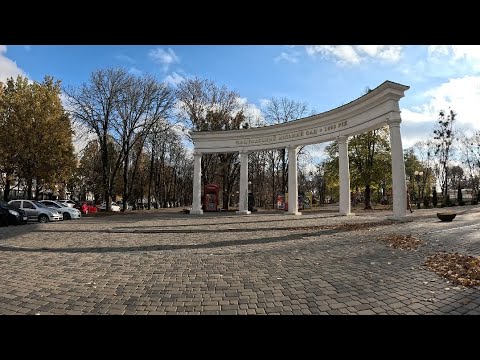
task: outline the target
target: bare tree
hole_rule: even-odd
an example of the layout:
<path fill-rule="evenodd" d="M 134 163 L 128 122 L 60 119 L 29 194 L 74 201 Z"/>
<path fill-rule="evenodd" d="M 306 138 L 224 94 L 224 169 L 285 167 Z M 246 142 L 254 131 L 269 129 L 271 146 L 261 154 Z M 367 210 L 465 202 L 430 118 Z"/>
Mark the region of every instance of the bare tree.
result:
<path fill-rule="evenodd" d="M 183 80 L 177 87 L 177 96 L 179 100 L 182 111 L 181 115 L 188 127 L 195 131 L 214 131 L 238 129 L 246 122 L 244 111 L 244 107 L 239 100 L 239 93 L 229 90 L 224 86 L 220 87 L 212 81 L 196 78 Z M 202 158 L 202 177 L 203 185 L 212 182 L 219 174 L 222 181 L 223 189 L 223 207 L 228 208 L 230 194 L 233 188 L 233 182 L 237 180 L 238 166 L 238 153 L 229 153 L 227 154 L 204 154 Z"/>
<path fill-rule="evenodd" d="M 147 75 L 141 77 L 137 77 L 130 75 L 127 80 L 123 89 L 119 93 L 119 97 L 117 102 L 118 120 L 113 122 L 113 128 L 116 135 L 117 143 L 121 146 L 123 158 L 123 180 L 124 184 L 122 197 L 123 199 L 123 211 L 127 210 L 127 202 L 132 189 L 133 179 L 135 176 L 139 157 L 137 155 L 131 179 L 128 178 L 129 170 L 129 154 L 133 146 L 135 146 L 137 141 L 140 142 L 139 149 L 143 148 L 146 137 L 155 124 L 163 120 L 169 116 L 174 104 L 174 93 L 167 85 L 160 83 L 155 79 Z"/>
<path fill-rule="evenodd" d="M 439 118 L 436 126 L 434 129 L 434 139 L 436 147 L 435 150 L 435 155 L 438 156 L 440 165 L 439 169 L 441 181 L 442 194 L 445 200 L 448 192 L 448 176 L 449 164 L 452 155 L 454 136 L 453 124 L 457 115 L 454 111 L 450 109 L 447 116 L 444 110 L 439 111 Z"/>
<path fill-rule="evenodd" d="M 83 84 L 78 88 L 69 89 L 66 91 L 70 104 L 71 112 L 74 118 L 96 134 L 100 147 L 102 163 L 102 173 L 104 192 L 104 198 L 107 210 L 110 210 L 112 194 L 114 195 L 116 175 L 123 165 L 124 180 L 123 185 L 124 209 L 129 195 L 129 185 L 128 172 L 130 163 L 129 154 L 136 141 L 145 141 L 145 137 L 155 122 L 166 116 L 172 107 L 174 94 L 166 85 L 159 83 L 150 76 L 137 77 L 129 73 L 124 69 L 101 69 L 92 73 L 89 82 Z M 112 155 L 108 143 L 113 140 L 120 148 L 114 159 L 110 159 Z"/>
<path fill-rule="evenodd" d="M 463 130 L 462 135 L 458 136 L 460 143 L 459 148 L 462 162 L 466 167 L 466 172 L 469 178 L 469 186 L 474 189 L 475 193 L 478 191 L 480 170 L 480 132 L 477 132 L 471 136 L 467 136 Z"/>
<path fill-rule="evenodd" d="M 265 118 L 268 124 L 279 124 L 284 123 L 304 117 L 308 111 L 308 104 L 300 102 L 283 97 L 280 98 L 271 98 L 265 111 Z M 285 147 L 277 151 L 279 151 L 282 164 L 281 185 L 281 190 L 286 190 L 288 178 L 287 173 L 287 161 Z"/>
<path fill-rule="evenodd" d="M 121 164 L 123 153 L 120 152 L 112 167 L 109 161 L 109 140 L 113 137 L 111 136 L 115 121 L 118 121 L 117 104 L 121 92 L 125 87 L 129 77 L 127 71 L 123 69 L 101 69 L 92 73 L 90 77 L 89 83 L 83 83 L 79 88 L 67 89 L 66 91 L 70 104 L 70 110 L 74 119 L 80 122 L 96 134 L 100 147 L 102 166 L 102 173 L 104 196 L 107 211 L 111 209 L 111 196 L 114 186 L 114 178 Z"/>

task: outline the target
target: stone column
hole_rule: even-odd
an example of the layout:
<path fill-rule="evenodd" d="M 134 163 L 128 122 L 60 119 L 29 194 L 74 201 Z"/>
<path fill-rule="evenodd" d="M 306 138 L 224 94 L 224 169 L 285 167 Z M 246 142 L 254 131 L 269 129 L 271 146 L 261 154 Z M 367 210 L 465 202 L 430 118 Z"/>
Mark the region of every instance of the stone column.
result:
<path fill-rule="evenodd" d="M 288 149 L 288 208 L 287 215 L 302 215 L 298 210 L 298 194 L 297 171 L 297 156 L 298 148 L 295 146 L 289 146 Z"/>
<path fill-rule="evenodd" d="M 248 211 L 248 152 L 243 150 L 240 154 L 240 179 L 239 202 L 239 208 L 236 214 L 249 214 L 252 212 Z"/>
<path fill-rule="evenodd" d="M 348 148 L 347 139 L 348 141 L 348 136 L 340 136 L 337 138 L 339 153 L 339 167 L 340 189 L 339 193 L 340 197 L 339 202 L 339 215 L 354 215 L 350 212 L 351 208 L 350 183 L 349 163 Z"/>
<path fill-rule="evenodd" d="M 391 152 L 392 158 L 392 182 L 393 204 L 393 219 L 400 219 L 405 218 L 407 207 L 406 188 L 405 167 L 400 127 L 401 119 L 399 114 L 392 113 L 390 118 L 387 121 L 390 131 Z"/>
<path fill-rule="evenodd" d="M 203 214 L 201 196 L 201 162 L 202 154 L 199 152 L 194 152 L 194 167 L 193 190 L 193 196 L 192 209 L 190 210 L 190 214 Z"/>

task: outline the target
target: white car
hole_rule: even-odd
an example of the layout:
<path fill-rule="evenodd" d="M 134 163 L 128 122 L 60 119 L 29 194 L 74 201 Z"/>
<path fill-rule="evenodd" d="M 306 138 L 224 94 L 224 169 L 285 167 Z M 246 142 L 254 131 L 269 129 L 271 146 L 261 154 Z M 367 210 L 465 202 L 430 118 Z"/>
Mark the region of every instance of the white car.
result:
<path fill-rule="evenodd" d="M 75 205 L 75 201 L 71 200 L 55 200 L 59 203 L 65 206 L 67 206 L 73 208 Z"/>
<path fill-rule="evenodd" d="M 81 212 L 78 210 L 74 208 L 64 205 L 64 204 L 57 201 L 49 200 L 41 200 L 39 202 L 50 208 L 57 210 L 58 212 L 63 214 L 63 219 L 66 220 L 77 219 L 81 219 Z"/>
<path fill-rule="evenodd" d="M 55 210 L 47 207 L 43 204 L 37 201 L 33 200 L 11 200 L 8 204 L 16 208 L 19 208 L 25 211 L 29 220 L 37 221 L 41 223 L 46 223 L 50 221 L 56 221 L 63 220 L 63 214 L 62 214 Z"/>
<path fill-rule="evenodd" d="M 120 206 L 116 203 L 112 201 L 111 206 L 111 211 L 116 212 L 120 212 Z M 98 207 L 100 209 L 98 210 L 106 211 L 106 203 L 104 202 Z"/>

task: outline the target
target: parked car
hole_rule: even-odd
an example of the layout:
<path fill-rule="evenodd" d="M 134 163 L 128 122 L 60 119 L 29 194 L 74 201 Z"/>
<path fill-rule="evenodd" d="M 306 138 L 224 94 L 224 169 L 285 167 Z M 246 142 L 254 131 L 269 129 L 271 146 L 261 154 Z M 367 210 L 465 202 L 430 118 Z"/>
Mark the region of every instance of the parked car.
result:
<path fill-rule="evenodd" d="M 4 222 L 6 222 L 7 226 L 11 224 L 13 224 L 18 225 L 27 223 L 28 218 L 26 212 L 20 209 L 16 209 L 3 200 L 0 200 L 0 212 L 2 212 L 5 216 Z M 0 223 L 2 222 L 1 220 Z"/>
<path fill-rule="evenodd" d="M 117 203 L 112 201 L 111 206 L 111 211 L 118 212 L 120 212 L 120 207 Z M 98 208 L 99 210 L 106 211 L 106 204 L 104 201 Z"/>
<path fill-rule="evenodd" d="M 58 202 L 65 205 L 65 206 L 72 207 L 72 209 L 75 205 L 76 204 L 75 201 L 71 200 L 55 200 Z"/>
<path fill-rule="evenodd" d="M 131 204 L 127 203 L 127 209 L 125 210 L 129 210 L 128 211 L 133 209 L 133 206 Z M 117 202 L 117 205 L 121 208 L 119 209 L 123 209 L 123 202 Z"/>
<path fill-rule="evenodd" d="M 41 223 L 46 223 L 50 221 L 56 221 L 63 220 L 63 215 L 57 211 L 53 209 L 47 207 L 43 204 L 37 201 L 33 200 L 11 200 L 8 204 L 17 209 L 21 209 L 25 211 L 27 215 L 28 220 L 37 221 Z"/>
<path fill-rule="evenodd" d="M 8 220 L 8 211 L 2 208 L 0 208 L 0 227 L 3 226 L 7 226 L 9 225 Z"/>
<path fill-rule="evenodd" d="M 58 212 L 63 214 L 63 220 L 80 219 L 81 217 L 81 212 L 77 209 L 67 206 L 62 203 L 52 200 L 41 200 L 39 202 L 45 205 L 50 208 L 57 210 Z"/>
<path fill-rule="evenodd" d="M 95 213 L 98 211 L 97 207 L 91 202 L 87 202 L 83 201 L 85 202 L 78 203 L 75 205 L 75 209 L 78 209 L 82 214 Z"/>

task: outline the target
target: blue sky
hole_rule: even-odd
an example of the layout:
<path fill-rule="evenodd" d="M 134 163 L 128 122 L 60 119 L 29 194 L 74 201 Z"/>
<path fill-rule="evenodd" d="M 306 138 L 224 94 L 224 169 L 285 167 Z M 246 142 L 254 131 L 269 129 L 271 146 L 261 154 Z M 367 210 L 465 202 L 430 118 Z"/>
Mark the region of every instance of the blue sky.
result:
<path fill-rule="evenodd" d="M 183 78 L 193 76 L 207 78 L 238 92 L 247 103 L 252 115 L 261 117 L 261 110 L 268 98 L 283 96 L 306 103 L 317 112 L 326 111 L 351 101 L 362 95 L 366 87 L 373 88 L 388 80 L 411 86 L 400 103 L 402 114 L 402 135 L 404 148 L 430 136 L 439 110 L 451 107 L 457 112 L 458 126 L 471 131 L 480 130 L 477 107 L 480 102 L 480 46 L 442 46 L 357 45 L 269 46 L 254 45 L 230 46 L 220 45 L 204 46 L 200 45 L 182 46 L 158 45 L 146 46 L 107 46 L 103 45 L 79 46 L 0 45 L 0 81 L 18 74 L 23 74 L 34 80 L 42 80 L 46 74 L 61 79 L 64 86 L 77 85 L 88 80 L 89 74 L 98 68 L 122 66 L 134 73 L 149 73 L 174 85 Z"/>

